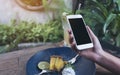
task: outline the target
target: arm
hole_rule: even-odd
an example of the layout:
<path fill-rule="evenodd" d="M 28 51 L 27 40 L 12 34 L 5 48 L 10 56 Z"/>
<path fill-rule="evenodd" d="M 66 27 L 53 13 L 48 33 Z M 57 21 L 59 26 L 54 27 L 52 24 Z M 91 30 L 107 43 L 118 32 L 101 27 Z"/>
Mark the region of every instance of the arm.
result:
<path fill-rule="evenodd" d="M 120 59 L 104 51 L 105 52 L 100 53 L 100 58 L 96 58 L 94 61 L 98 64 L 102 66 L 110 71 L 119 75 L 120 75 Z"/>
<path fill-rule="evenodd" d="M 108 53 L 103 50 L 100 43 L 98 39 L 94 34 L 88 26 L 87 29 L 90 35 L 93 42 L 94 46 L 95 47 L 91 48 L 81 51 L 77 49 L 73 40 L 73 37 L 70 30 L 69 33 L 69 37 L 70 35 L 69 41 L 71 45 L 71 48 L 74 48 L 72 49 L 79 53 L 79 55 L 91 60 L 102 66 L 107 69 L 111 71 L 112 72 L 116 73 L 116 74 L 120 75 L 120 59 Z"/>

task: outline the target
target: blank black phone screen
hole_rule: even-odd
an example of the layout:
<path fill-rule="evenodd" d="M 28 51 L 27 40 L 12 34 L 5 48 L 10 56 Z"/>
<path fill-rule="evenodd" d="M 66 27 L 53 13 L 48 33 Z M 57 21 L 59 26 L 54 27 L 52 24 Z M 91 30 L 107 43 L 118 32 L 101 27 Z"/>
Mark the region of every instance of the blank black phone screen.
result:
<path fill-rule="evenodd" d="M 74 37 L 76 41 L 77 45 L 88 44 L 86 43 L 91 43 L 91 41 L 85 26 L 85 24 L 82 18 L 76 18 L 72 19 L 69 19 L 70 25 L 72 29 Z"/>

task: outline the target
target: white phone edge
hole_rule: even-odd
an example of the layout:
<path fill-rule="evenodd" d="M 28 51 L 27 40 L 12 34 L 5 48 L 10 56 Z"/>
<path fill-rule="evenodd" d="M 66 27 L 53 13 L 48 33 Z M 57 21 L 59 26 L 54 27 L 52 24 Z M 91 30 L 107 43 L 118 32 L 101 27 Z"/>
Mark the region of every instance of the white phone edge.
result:
<path fill-rule="evenodd" d="M 91 41 L 91 43 L 79 45 L 78 46 L 74 37 L 74 34 L 73 36 L 74 40 L 76 44 L 76 46 L 78 50 L 84 50 L 90 48 L 94 47 L 93 46 L 93 44 L 90 36 L 89 36 Z M 73 29 L 71 27 L 68 19 L 69 19 L 72 18 L 70 19 L 75 18 L 82 18 L 83 20 L 84 21 L 83 17 L 81 16 L 83 15 L 68 15 L 67 17 L 66 15 L 68 23 L 71 30 Z M 89 32 L 87 30 L 88 34 L 89 35 Z M 73 30 L 72 33 L 73 35 Z"/>
<path fill-rule="evenodd" d="M 82 50 L 86 49 L 91 48 L 93 47 L 93 43 L 87 43 L 89 44 L 77 45 L 76 44 L 77 49 Z"/>

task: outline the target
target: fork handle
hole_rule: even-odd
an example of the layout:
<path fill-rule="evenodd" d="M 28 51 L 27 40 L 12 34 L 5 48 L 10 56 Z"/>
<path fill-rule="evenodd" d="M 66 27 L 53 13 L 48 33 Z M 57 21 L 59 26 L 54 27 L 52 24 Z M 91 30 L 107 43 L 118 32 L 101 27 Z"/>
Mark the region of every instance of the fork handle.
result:
<path fill-rule="evenodd" d="M 76 58 L 80 55 L 78 54 L 74 57 Z"/>

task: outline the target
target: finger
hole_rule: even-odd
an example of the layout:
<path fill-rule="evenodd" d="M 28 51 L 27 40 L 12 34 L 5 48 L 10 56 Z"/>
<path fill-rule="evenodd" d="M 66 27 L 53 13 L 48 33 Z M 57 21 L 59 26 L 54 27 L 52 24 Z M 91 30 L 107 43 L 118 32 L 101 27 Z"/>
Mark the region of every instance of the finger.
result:
<path fill-rule="evenodd" d="M 71 48 L 76 52 L 78 52 L 78 50 L 75 44 L 75 43 L 74 41 L 71 45 Z"/>
<path fill-rule="evenodd" d="M 90 28 L 88 27 L 90 26 L 86 26 L 87 29 L 93 42 L 94 44 L 95 42 L 97 39 L 97 38 Z"/>
<path fill-rule="evenodd" d="M 71 35 L 69 35 L 69 42 L 71 45 L 74 41 L 73 40 L 73 36 Z"/>
<path fill-rule="evenodd" d="M 69 36 L 69 41 L 71 45 L 72 50 L 75 50 L 73 51 L 78 52 L 78 50 L 75 44 L 71 30 L 68 30 Z"/>
<path fill-rule="evenodd" d="M 72 34 L 71 30 L 68 30 L 68 33 L 71 34 Z"/>
<path fill-rule="evenodd" d="M 69 43 L 72 44 L 73 42 L 73 37 L 71 31 L 70 30 L 68 31 L 69 35 Z"/>
<path fill-rule="evenodd" d="M 88 31 L 94 44 L 95 45 L 96 45 L 100 44 L 98 38 L 96 36 L 88 26 L 87 27 Z"/>
<path fill-rule="evenodd" d="M 92 31 L 89 27 L 90 26 L 86 26 L 87 29 L 91 37 L 91 38 L 95 38 L 96 37 Z"/>

